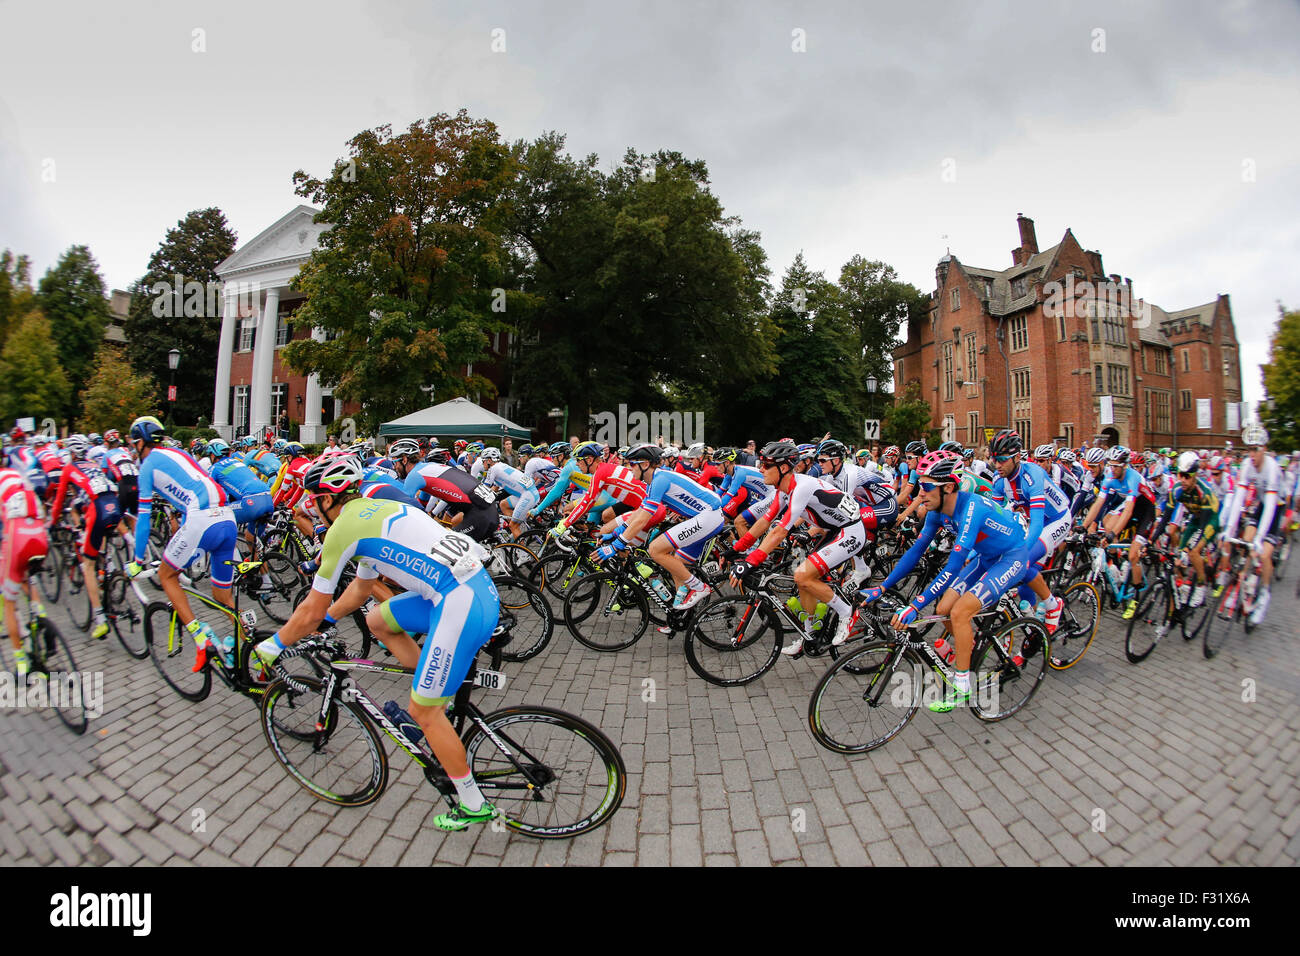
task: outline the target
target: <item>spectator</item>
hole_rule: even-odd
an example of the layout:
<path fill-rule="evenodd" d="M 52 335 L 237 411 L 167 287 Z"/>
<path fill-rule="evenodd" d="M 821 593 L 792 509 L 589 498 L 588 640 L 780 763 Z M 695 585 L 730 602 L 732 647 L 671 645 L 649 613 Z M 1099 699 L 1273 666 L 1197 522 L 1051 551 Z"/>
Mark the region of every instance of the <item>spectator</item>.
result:
<path fill-rule="evenodd" d="M 281 411 L 278 422 L 279 437 L 287 440 L 290 436 L 289 431 L 290 424 L 287 409 Z"/>

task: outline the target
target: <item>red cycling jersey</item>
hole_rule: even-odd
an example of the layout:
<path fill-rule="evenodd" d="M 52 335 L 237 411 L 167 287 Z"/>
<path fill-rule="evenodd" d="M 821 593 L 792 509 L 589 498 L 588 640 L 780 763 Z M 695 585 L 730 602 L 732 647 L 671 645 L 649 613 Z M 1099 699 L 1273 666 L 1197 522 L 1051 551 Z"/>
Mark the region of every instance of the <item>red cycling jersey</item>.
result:
<path fill-rule="evenodd" d="M 590 486 L 576 507 L 564 520 L 564 526 L 569 527 L 582 520 L 595 504 L 603 492 L 609 493 L 615 500 L 632 508 L 640 507 L 646 492 L 646 485 L 637 478 L 634 470 L 611 461 L 600 465 L 593 474 Z"/>

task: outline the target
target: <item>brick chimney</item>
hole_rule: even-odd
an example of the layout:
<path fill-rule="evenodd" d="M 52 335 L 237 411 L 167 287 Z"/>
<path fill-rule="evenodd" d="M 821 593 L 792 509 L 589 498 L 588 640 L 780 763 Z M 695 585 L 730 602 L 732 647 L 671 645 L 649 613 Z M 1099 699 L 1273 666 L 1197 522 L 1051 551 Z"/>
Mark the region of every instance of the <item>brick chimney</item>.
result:
<path fill-rule="evenodd" d="M 1020 247 L 1013 250 L 1013 264 L 1017 266 L 1021 265 L 1028 261 L 1031 257 L 1039 252 L 1033 220 L 1018 214 L 1017 219 L 1021 243 Z"/>

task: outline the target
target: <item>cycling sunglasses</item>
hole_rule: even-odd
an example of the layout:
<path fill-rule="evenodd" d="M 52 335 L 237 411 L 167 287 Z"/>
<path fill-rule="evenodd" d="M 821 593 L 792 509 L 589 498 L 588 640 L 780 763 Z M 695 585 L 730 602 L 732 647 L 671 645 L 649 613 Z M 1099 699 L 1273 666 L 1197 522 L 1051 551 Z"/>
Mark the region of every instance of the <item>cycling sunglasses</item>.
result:
<path fill-rule="evenodd" d="M 995 456 L 994 461 L 998 463 L 1004 463 L 1013 459 L 1017 457 L 1018 453 L 1012 454 L 999 456 Z"/>
<path fill-rule="evenodd" d="M 918 482 L 918 486 L 921 491 L 928 493 L 942 487 L 942 483 L 941 483 L 922 480 Z"/>
<path fill-rule="evenodd" d="M 833 459 L 829 457 L 821 457 L 816 460 L 820 463 L 830 463 Z"/>
<path fill-rule="evenodd" d="M 1196 477 L 1197 472 L 1179 472 L 1179 478 L 1192 478 Z"/>

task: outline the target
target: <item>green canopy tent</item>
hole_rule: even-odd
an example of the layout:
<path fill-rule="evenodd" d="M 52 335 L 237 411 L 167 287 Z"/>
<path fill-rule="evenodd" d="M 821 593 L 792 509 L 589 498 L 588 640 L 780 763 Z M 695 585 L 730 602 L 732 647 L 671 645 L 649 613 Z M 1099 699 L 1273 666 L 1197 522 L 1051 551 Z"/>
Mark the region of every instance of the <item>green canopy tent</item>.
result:
<path fill-rule="evenodd" d="M 463 397 L 459 397 L 380 425 L 379 437 L 418 436 L 442 437 L 446 436 L 526 440 L 531 440 L 531 432 Z"/>

